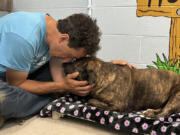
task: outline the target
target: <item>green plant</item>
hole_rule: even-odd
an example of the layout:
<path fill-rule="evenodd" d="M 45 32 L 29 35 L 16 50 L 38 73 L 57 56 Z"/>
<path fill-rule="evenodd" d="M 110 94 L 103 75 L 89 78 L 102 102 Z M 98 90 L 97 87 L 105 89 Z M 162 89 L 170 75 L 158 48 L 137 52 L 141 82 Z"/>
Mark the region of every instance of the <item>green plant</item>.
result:
<path fill-rule="evenodd" d="M 146 66 L 151 69 L 154 68 L 168 70 L 175 72 L 179 74 L 180 74 L 180 70 L 178 66 L 179 66 L 179 64 L 176 60 L 176 63 L 175 61 L 173 65 L 169 64 L 172 62 L 169 60 L 168 60 L 164 53 L 162 54 L 163 56 L 164 61 L 161 60 L 158 54 L 156 54 L 157 61 L 155 62 L 156 61 L 152 61 L 155 66 L 149 65 Z"/>

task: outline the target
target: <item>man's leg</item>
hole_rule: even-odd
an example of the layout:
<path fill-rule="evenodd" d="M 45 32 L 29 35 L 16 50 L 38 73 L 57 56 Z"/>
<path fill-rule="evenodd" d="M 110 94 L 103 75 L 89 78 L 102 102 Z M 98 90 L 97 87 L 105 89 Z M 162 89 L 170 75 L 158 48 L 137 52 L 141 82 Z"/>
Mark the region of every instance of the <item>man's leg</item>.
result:
<path fill-rule="evenodd" d="M 6 80 L 5 79 L 4 77 L 0 82 L 0 116 L 4 117 L 5 118 L 22 118 L 31 116 L 34 114 L 38 113 L 42 107 L 43 107 L 53 100 L 51 94 L 41 95 L 37 95 L 26 91 L 21 88 L 16 86 L 12 86 L 5 82 L 2 80 Z M 46 64 L 34 73 L 30 75 L 28 79 L 30 79 L 40 81 L 52 81 L 49 69 L 48 63 Z"/>
<path fill-rule="evenodd" d="M 2 80 L 0 80 L 0 117 L 9 118 L 22 118 L 31 116 L 39 112 L 41 108 L 42 108 L 54 99 L 54 95 L 50 94 L 43 95 L 39 95 L 33 94 L 24 90 L 21 88 L 14 86 L 12 86 L 5 82 L 5 78 L 3 75 Z M 40 81 L 52 81 L 49 68 L 49 63 L 47 63 L 39 69 L 34 73 L 29 75 L 28 79 Z"/>
<path fill-rule="evenodd" d="M 0 80 L 0 116 L 6 118 L 6 119 L 11 118 L 22 118 L 31 116 L 39 112 L 42 107 L 43 107 L 53 100 L 52 98 L 51 98 L 46 95 L 42 96 L 30 93 L 18 87 L 9 85 L 9 84 Z"/>

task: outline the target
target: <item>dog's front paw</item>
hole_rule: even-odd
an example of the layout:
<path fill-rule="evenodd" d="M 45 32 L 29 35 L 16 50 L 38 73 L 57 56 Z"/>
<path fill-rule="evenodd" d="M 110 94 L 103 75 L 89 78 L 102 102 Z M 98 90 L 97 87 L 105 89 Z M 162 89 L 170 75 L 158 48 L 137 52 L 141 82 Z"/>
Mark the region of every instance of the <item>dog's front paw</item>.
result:
<path fill-rule="evenodd" d="M 147 109 L 147 110 L 143 112 L 143 116 L 146 117 L 153 118 L 157 118 L 157 114 L 162 110 L 160 109 Z"/>

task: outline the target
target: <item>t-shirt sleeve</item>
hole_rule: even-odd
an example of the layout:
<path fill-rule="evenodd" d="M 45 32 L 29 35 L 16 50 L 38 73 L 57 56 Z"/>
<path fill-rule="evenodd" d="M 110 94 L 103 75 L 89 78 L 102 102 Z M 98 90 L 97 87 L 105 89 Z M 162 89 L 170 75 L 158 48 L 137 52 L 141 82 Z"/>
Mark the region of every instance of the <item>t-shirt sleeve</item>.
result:
<path fill-rule="evenodd" d="M 34 54 L 33 48 L 30 43 L 25 40 L 25 39 L 21 37 L 16 34 L 12 33 L 6 33 L 2 35 L 1 34 L 0 45 L 0 64 L 6 67 L 17 70 L 22 71 L 29 71 L 30 69 Z"/>

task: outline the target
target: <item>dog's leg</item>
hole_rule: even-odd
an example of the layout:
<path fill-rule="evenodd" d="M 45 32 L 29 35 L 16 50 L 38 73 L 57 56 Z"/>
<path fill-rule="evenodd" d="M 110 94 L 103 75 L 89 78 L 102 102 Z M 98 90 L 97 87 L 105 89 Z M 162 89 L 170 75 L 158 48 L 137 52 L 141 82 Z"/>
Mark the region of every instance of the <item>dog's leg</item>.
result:
<path fill-rule="evenodd" d="M 108 104 L 105 103 L 100 101 L 97 99 L 89 99 L 88 102 L 88 104 L 102 109 L 108 109 Z"/>
<path fill-rule="evenodd" d="M 163 110 L 160 108 L 158 109 L 148 109 L 143 112 L 143 116 L 153 118 Z"/>
<path fill-rule="evenodd" d="M 162 111 L 158 114 L 157 115 L 156 117 L 162 117 L 170 115 L 170 114 L 180 112 L 180 91 L 177 91 L 175 94 L 170 97 L 167 103 L 164 107 L 163 109 L 162 107 Z"/>
<path fill-rule="evenodd" d="M 144 111 L 144 116 L 154 118 L 165 117 L 173 113 L 175 113 L 180 112 L 180 91 L 176 91 L 172 96 L 170 96 L 168 101 L 166 105 L 161 109 L 153 110 L 154 109 L 150 109 L 148 112 L 148 109 L 145 113 Z"/>

